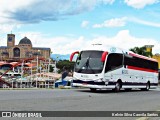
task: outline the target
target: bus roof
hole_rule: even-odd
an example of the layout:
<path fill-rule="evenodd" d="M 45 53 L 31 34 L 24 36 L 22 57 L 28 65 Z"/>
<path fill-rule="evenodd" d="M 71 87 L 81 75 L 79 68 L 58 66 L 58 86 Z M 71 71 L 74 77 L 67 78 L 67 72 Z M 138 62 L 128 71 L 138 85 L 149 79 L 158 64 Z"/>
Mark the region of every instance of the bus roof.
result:
<path fill-rule="evenodd" d="M 120 48 L 115 47 L 111 46 L 106 46 L 99 44 L 95 44 L 88 46 L 88 47 L 81 50 L 82 51 L 95 50 L 102 51 L 106 51 L 110 53 L 124 53 L 122 52 L 127 50 L 123 50 Z"/>
<path fill-rule="evenodd" d="M 132 56 L 144 59 L 156 62 L 159 62 L 155 59 L 151 58 L 141 55 L 135 53 L 131 51 L 119 48 L 111 46 L 105 46 L 101 44 L 94 44 L 92 45 L 91 45 L 86 48 L 82 49 L 82 51 L 91 50 L 108 51 L 106 52 L 111 53 L 127 53 Z"/>

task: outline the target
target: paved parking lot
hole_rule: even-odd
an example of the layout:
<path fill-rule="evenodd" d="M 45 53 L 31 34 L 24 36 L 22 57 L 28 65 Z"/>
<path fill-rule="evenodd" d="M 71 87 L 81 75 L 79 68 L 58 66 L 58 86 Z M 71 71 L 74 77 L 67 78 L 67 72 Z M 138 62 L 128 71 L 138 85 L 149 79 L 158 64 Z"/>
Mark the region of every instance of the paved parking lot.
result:
<path fill-rule="evenodd" d="M 115 93 L 111 91 L 99 91 L 95 93 L 89 91 L 91 90 L 88 89 L 52 89 L 48 90 L 44 89 L 34 90 L 0 90 L 0 96 L 1 94 L 0 101 L 0 110 L 3 111 L 155 111 L 160 110 L 160 90 L 159 88 L 155 90 L 145 91 L 135 90 L 128 92 L 124 91 L 118 92 L 120 93 Z M 110 119 L 121 119 L 121 117 L 119 118 L 114 118 L 116 117 Z M 62 118 L 65 119 L 70 119 L 68 118 Z M 131 119 L 136 119 L 134 118 L 130 118 Z M 80 119 L 84 119 L 86 118 L 82 118 Z M 92 118 L 88 118 L 86 119 L 90 119 Z M 128 119 L 128 118 L 124 118 L 124 119 Z"/>

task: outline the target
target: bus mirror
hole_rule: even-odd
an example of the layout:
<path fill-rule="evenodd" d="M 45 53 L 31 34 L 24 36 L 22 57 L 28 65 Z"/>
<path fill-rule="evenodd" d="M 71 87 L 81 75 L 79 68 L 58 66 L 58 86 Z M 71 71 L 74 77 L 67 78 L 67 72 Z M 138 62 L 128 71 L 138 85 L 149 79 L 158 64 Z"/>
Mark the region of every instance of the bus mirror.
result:
<path fill-rule="evenodd" d="M 80 60 L 81 60 L 81 54 L 79 54 L 77 59 Z"/>
<path fill-rule="evenodd" d="M 73 52 L 70 57 L 70 61 L 72 61 L 75 54 L 79 54 L 79 51 L 75 51 L 77 52 Z"/>
<path fill-rule="evenodd" d="M 101 61 L 104 62 L 105 62 L 106 57 L 108 54 L 108 52 L 106 51 L 102 53 Z"/>

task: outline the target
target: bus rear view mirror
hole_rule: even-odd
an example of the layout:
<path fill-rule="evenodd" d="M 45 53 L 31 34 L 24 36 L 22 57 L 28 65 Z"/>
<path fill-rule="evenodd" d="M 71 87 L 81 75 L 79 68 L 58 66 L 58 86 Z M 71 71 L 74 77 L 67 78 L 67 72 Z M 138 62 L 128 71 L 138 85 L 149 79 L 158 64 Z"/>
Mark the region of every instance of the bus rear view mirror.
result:
<path fill-rule="evenodd" d="M 106 57 L 108 54 L 108 52 L 106 51 L 102 53 L 101 61 L 104 62 L 105 62 L 106 58 Z"/>
<path fill-rule="evenodd" d="M 75 51 L 77 52 L 73 52 L 70 57 L 70 61 L 72 61 L 75 54 L 79 54 L 79 51 Z"/>

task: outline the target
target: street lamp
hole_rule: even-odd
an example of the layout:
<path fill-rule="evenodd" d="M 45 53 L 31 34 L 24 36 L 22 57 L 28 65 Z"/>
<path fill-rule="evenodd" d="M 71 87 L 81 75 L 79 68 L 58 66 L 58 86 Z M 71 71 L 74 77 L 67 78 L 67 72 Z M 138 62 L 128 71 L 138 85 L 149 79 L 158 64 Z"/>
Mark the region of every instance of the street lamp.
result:
<path fill-rule="evenodd" d="M 22 82 L 23 74 L 24 70 L 23 72 L 24 66 L 24 59 L 21 64 L 21 89 L 22 87 Z"/>
<path fill-rule="evenodd" d="M 57 73 L 57 68 L 56 67 L 58 56 L 57 56 L 55 60 L 55 73 Z"/>
<path fill-rule="evenodd" d="M 38 76 L 38 60 L 39 58 L 38 57 L 40 50 L 38 50 L 37 55 L 37 73 L 35 74 L 37 74 L 36 78 L 37 76 L 36 81 L 36 88 L 37 88 Z"/>

